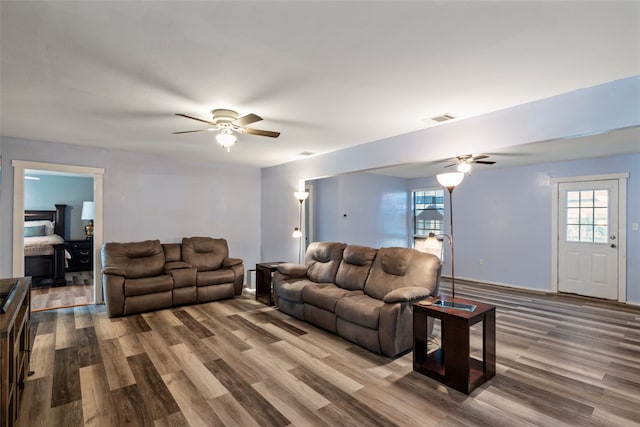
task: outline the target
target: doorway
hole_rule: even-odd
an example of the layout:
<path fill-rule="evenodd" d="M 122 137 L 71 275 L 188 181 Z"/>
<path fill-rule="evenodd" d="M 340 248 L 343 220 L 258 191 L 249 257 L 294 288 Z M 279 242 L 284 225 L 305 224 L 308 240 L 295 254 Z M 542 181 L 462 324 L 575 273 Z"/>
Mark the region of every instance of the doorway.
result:
<path fill-rule="evenodd" d="M 556 291 L 612 300 L 622 301 L 626 300 L 626 244 L 625 240 L 626 218 L 626 177 L 614 176 L 596 176 L 557 180 L 554 184 L 555 195 L 554 220 L 554 263 L 556 267 Z"/>
<path fill-rule="evenodd" d="M 94 297 L 92 302 L 99 303 L 103 301 L 100 272 L 101 268 L 101 260 L 97 255 L 102 244 L 102 206 L 104 169 L 87 167 L 33 162 L 14 160 L 12 164 L 14 171 L 14 186 L 13 235 L 13 277 L 23 276 L 25 262 L 24 255 L 24 236 L 25 176 L 25 171 L 29 170 L 38 171 L 50 171 L 65 174 L 93 177 L 93 190 L 95 206 L 95 212 L 92 248 L 93 248 L 93 256 L 90 261 L 93 273 L 91 279 L 93 286 L 93 293 Z"/>

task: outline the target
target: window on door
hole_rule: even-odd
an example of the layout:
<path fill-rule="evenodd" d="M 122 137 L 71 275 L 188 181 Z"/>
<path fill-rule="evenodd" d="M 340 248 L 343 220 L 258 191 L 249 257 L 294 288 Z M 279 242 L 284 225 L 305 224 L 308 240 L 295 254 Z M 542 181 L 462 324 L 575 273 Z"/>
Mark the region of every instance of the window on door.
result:
<path fill-rule="evenodd" d="M 579 191 L 566 191 L 567 212 L 566 225 L 566 242 L 573 242 L 608 243 L 608 223 L 609 201 L 609 194 L 608 190 L 583 190 Z"/>
<path fill-rule="evenodd" d="M 417 240 L 423 241 L 430 233 L 441 234 L 444 232 L 444 189 L 424 189 L 422 190 L 416 190 L 412 191 L 412 210 L 414 245 L 415 248 Z"/>

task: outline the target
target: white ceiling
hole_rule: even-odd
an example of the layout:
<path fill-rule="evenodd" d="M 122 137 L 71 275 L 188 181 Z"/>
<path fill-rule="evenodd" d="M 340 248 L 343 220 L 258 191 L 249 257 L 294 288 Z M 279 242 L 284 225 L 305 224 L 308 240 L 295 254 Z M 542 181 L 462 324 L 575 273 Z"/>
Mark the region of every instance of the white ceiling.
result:
<path fill-rule="evenodd" d="M 265 167 L 302 158 L 301 152 L 323 153 L 428 127 L 432 117 L 448 112 L 461 119 L 594 85 L 640 74 L 640 1 L 574 1 L 254 1 L 1 1 L 0 6 L 0 132 L 4 136 L 162 154 L 178 157 Z M 176 135 L 170 132 L 204 128 L 196 122 L 173 115 L 177 112 L 208 119 L 213 108 L 231 108 L 243 115 L 253 112 L 265 118 L 251 127 L 282 132 L 279 139 L 242 135 L 229 154 L 218 146 L 210 132 Z M 544 160 L 554 160 L 548 151 Z"/>

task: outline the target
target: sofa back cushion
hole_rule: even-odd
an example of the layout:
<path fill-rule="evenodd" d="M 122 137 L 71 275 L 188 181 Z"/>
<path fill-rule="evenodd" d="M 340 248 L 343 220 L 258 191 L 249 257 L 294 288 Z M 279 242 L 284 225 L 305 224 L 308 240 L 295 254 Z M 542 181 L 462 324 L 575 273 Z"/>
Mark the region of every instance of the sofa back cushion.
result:
<path fill-rule="evenodd" d="M 119 271 L 123 273 L 124 277 L 133 279 L 138 278 L 151 277 L 164 274 L 164 270 L 165 258 L 163 248 L 159 240 L 148 240 L 146 241 L 123 243 L 106 243 L 102 249 L 104 267 L 116 267 Z"/>
<path fill-rule="evenodd" d="M 312 242 L 307 249 L 305 257 L 305 263 L 307 267 L 307 277 L 312 281 L 318 283 L 335 283 L 335 278 L 342 256 L 346 244 L 333 242 Z"/>
<path fill-rule="evenodd" d="M 200 237 L 182 238 L 182 254 L 183 260 L 197 269 L 197 271 L 207 271 L 216 270 L 222 267 L 223 262 L 228 256 L 228 247 L 226 239 L 222 238 Z"/>
<path fill-rule="evenodd" d="M 364 286 L 374 259 L 376 257 L 377 249 L 364 246 L 352 245 L 347 245 L 344 250 L 341 261 L 336 275 L 335 284 L 342 288 L 352 290 L 362 290 Z"/>
<path fill-rule="evenodd" d="M 431 295 L 435 292 L 439 277 L 440 260 L 437 256 L 407 248 L 392 247 L 379 249 L 364 287 L 364 292 L 371 297 L 382 300 L 387 293 L 399 288 L 409 286 L 419 286 L 427 288 Z"/>
<path fill-rule="evenodd" d="M 174 262 L 178 262 L 182 261 L 181 244 L 177 243 L 172 243 L 168 244 L 162 244 L 165 256 L 165 263 Z"/>

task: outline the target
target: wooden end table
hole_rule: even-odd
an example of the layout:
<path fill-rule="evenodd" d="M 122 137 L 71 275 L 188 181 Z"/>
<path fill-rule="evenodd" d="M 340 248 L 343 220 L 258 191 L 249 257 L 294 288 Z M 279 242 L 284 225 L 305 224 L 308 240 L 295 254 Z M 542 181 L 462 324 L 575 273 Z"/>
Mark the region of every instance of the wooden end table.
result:
<path fill-rule="evenodd" d="M 414 337 L 413 364 L 413 369 L 450 387 L 467 394 L 480 385 L 495 376 L 496 351 L 495 346 L 495 306 L 463 299 L 441 296 L 423 300 L 432 303 L 439 299 L 459 303 L 475 305 L 475 310 L 471 312 L 452 308 L 446 308 L 434 305 L 424 305 L 419 302 L 413 305 L 413 333 Z M 470 356 L 470 340 L 469 331 L 471 326 L 483 321 L 482 361 Z M 441 323 L 441 345 L 439 349 L 429 352 L 428 343 L 428 317 L 440 319 Z"/>
<path fill-rule="evenodd" d="M 272 294 L 272 274 L 276 271 L 279 264 L 283 264 L 283 261 L 279 261 L 275 262 L 265 262 L 256 264 L 256 300 L 268 305 L 274 305 Z"/>

